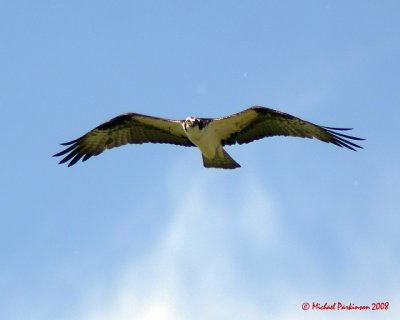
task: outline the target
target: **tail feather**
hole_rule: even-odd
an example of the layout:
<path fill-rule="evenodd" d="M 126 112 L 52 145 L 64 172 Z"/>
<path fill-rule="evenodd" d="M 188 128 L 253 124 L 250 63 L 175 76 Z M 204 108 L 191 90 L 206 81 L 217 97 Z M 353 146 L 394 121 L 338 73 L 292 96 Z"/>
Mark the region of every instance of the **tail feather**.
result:
<path fill-rule="evenodd" d="M 202 153 L 204 167 L 209 168 L 218 168 L 229 169 L 233 169 L 241 167 L 226 151 L 222 149 L 222 154 L 216 153 L 216 156 L 212 159 L 205 157 Z"/>

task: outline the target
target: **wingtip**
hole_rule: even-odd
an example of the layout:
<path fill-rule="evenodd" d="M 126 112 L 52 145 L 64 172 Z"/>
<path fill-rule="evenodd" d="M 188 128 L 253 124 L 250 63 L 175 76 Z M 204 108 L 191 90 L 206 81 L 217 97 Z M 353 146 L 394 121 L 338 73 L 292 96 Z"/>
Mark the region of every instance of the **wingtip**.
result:
<path fill-rule="evenodd" d="M 65 146 L 67 146 L 75 143 L 79 141 L 80 140 L 82 139 L 80 138 L 73 140 L 68 142 L 60 143 L 60 145 Z"/>

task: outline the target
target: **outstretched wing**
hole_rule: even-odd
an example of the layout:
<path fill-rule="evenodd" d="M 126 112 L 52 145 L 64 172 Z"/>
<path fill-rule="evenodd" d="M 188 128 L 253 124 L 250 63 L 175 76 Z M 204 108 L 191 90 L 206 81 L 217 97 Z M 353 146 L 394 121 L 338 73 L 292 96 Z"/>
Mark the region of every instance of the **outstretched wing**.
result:
<path fill-rule="evenodd" d="M 154 117 L 133 113 L 127 113 L 116 117 L 100 125 L 76 140 L 61 144 L 69 147 L 53 156 L 65 156 L 59 163 L 61 164 L 70 161 L 68 166 L 72 166 L 81 159 L 86 162 L 90 157 L 98 155 L 107 149 L 109 149 L 127 144 L 158 143 L 165 143 L 186 146 L 194 146 L 187 137 L 180 121 Z"/>
<path fill-rule="evenodd" d="M 222 145 L 228 145 L 248 143 L 261 138 L 275 136 L 289 136 L 305 138 L 315 138 L 319 140 L 356 151 L 356 148 L 363 148 L 349 140 L 365 140 L 363 139 L 336 132 L 341 131 L 352 130 L 345 128 L 335 128 L 319 126 L 288 114 L 272 109 L 258 106 L 254 106 L 241 112 L 225 117 L 216 119 L 215 124 L 215 129 L 221 139 Z"/>

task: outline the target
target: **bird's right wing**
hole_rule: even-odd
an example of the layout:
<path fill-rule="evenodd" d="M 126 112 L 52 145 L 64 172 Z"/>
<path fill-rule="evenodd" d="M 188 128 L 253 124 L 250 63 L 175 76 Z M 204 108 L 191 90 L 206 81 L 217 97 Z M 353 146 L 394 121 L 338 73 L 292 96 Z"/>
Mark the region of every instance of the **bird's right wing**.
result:
<path fill-rule="evenodd" d="M 226 117 L 215 119 L 215 130 L 221 140 L 222 145 L 228 145 L 248 143 L 262 138 L 274 136 L 288 136 L 306 138 L 313 138 L 342 147 L 345 147 L 354 151 L 358 148 L 363 148 L 349 140 L 365 140 L 363 139 L 347 135 L 336 131 L 346 131 L 351 129 L 343 128 L 335 128 L 319 126 L 291 115 L 269 108 L 254 106 L 243 111 Z"/>
<path fill-rule="evenodd" d="M 68 166 L 73 165 L 81 159 L 86 162 L 90 157 L 98 155 L 107 149 L 109 149 L 127 144 L 158 143 L 165 143 L 186 146 L 194 146 L 187 137 L 180 121 L 148 116 L 134 113 L 127 113 L 116 117 L 100 125 L 79 138 L 75 140 L 61 144 L 69 147 L 53 156 L 65 156 L 60 162 L 60 164 L 70 161 Z"/>

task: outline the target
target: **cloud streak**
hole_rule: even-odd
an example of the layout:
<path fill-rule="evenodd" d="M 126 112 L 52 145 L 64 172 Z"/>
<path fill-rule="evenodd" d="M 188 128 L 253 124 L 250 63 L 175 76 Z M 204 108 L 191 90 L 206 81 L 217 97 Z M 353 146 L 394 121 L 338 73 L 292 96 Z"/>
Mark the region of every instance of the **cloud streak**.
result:
<path fill-rule="evenodd" d="M 308 272 L 315 276 L 315 282 L 323 279 L 323 271 L 314 253 L 303 246 L 285 230 L 279 207 L 271 194 L 252 177 L 247 177 L 242 185 L 231 188 L 230 192 L 240 197 L 225 194 L 218 181 L 229 183 L 229 178 L 206 174 L 193 173 L 191 179 L 197 182 L 186 185 L 184 191 L 178 178 L 168 178 L 171 202 L 171 220 L 157 244 L 141 260 L 130 263 L 118 273 L 111 287 L 93 290 L 92 294 L 86 301 L 80 319 L 90 320 L 133 319 L 145 320 L 210 319 L 264 319 L 268 318 L 291 319 L 307 319 L 311 316 L 321 319 L 333 319 L 339 314 L 320 311 L 301 311 L 301 304 L 309 299 L 324 303 L 324 299 L 333 299 L 330 292 L 310 283 L 310 289 L 303 286 L 312 276 L 301 279 Z M 372 319 L 377 313 L 341 312 L 340 317 L 344 319 Z M 390 313 L 381 311 L 379 315 L 385 318 Z M 170 177 L 179 177 L 174 170 Z M 360 304 L 366 301 L 352 301 Z"/>

